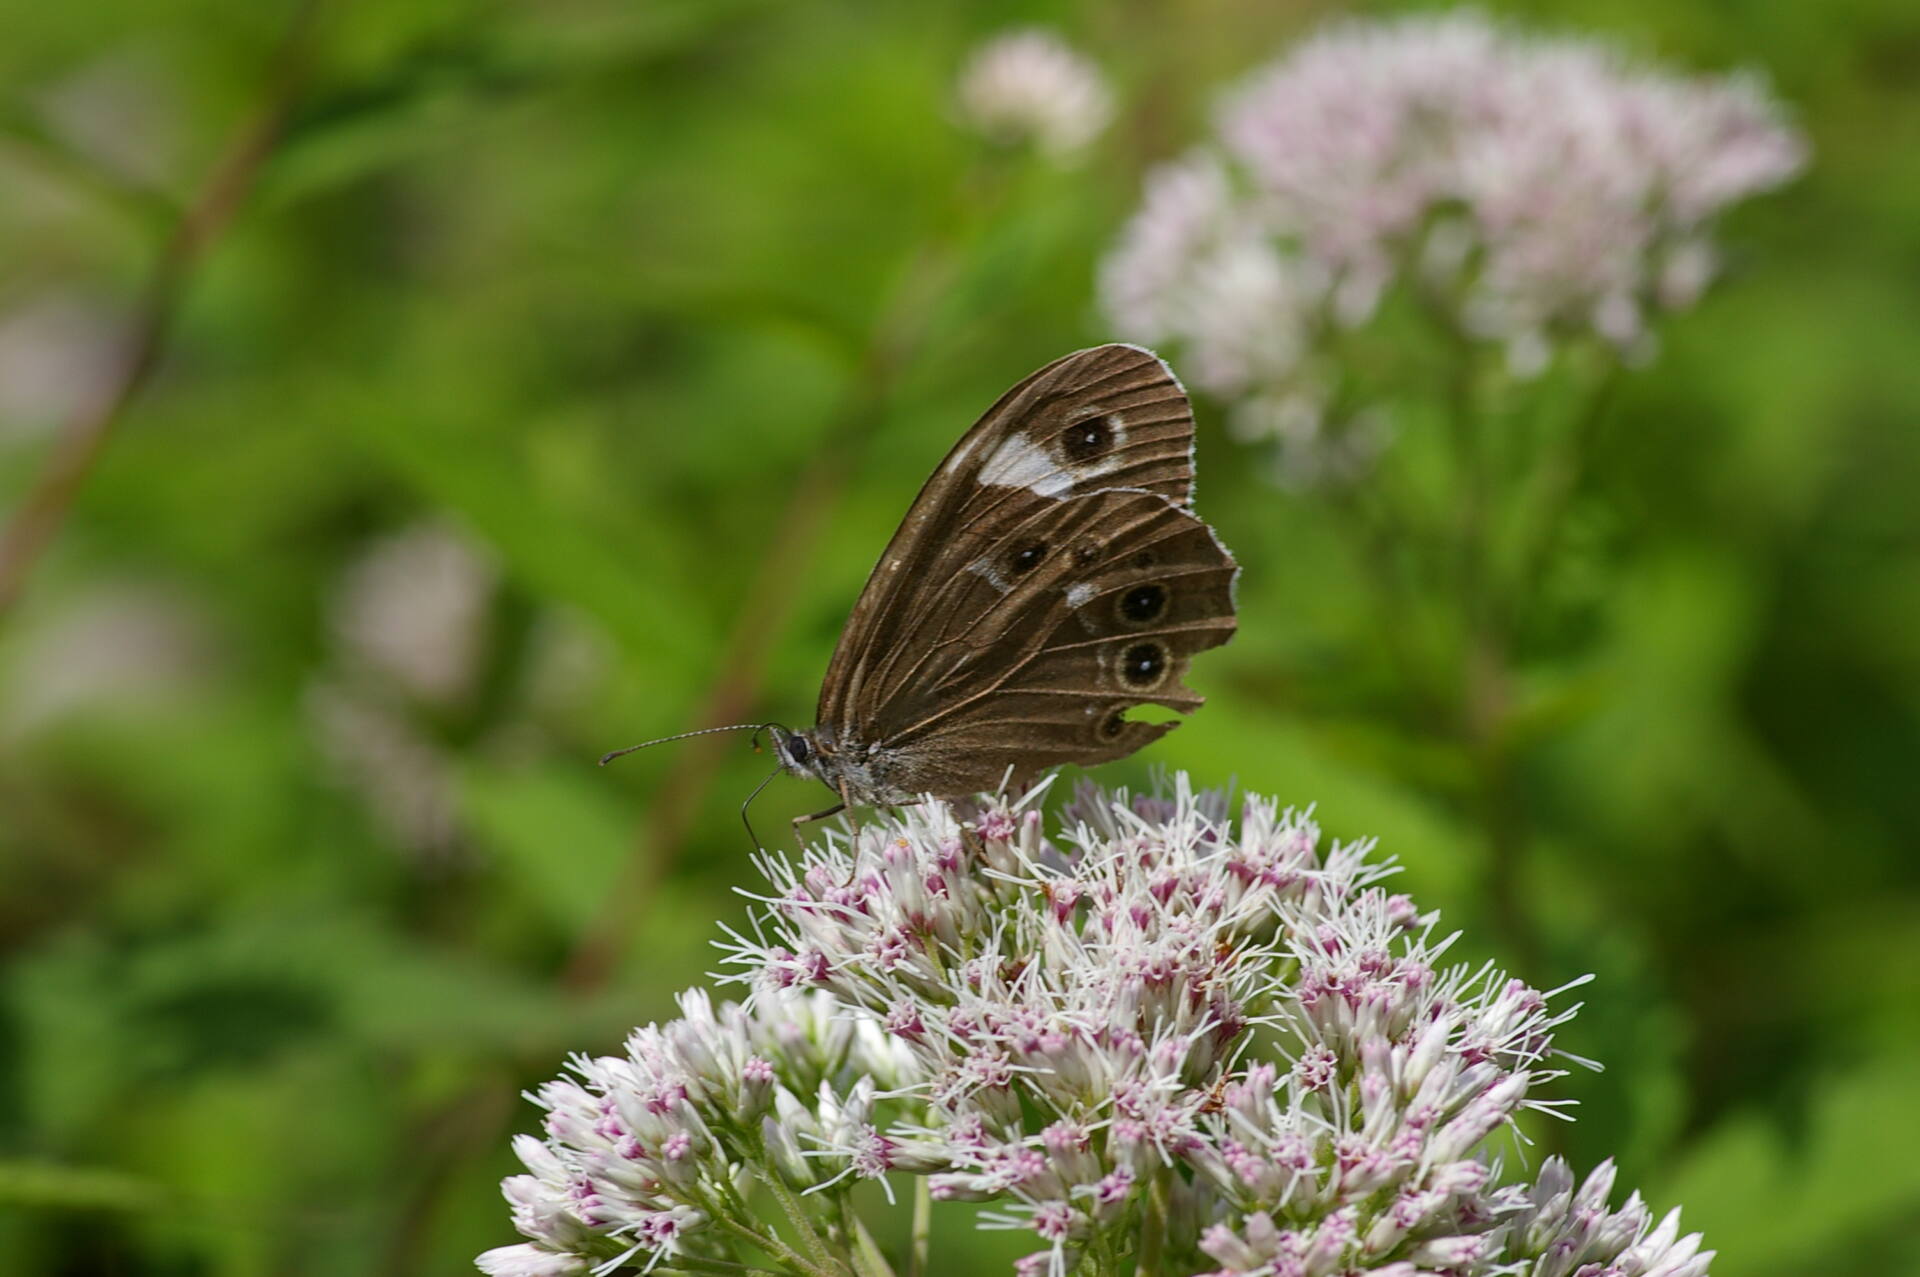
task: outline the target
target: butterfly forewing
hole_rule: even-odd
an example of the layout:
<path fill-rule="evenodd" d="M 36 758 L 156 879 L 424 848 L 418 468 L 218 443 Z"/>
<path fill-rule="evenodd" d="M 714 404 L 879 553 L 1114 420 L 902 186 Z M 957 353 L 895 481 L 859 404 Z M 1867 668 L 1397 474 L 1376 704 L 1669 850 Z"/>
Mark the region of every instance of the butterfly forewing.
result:
<path fill-rule="evenodd" d="M 1075 353 L 1037 372 L 1003 396 L 957 444 L 922 490 L 870 578 L 830 665 L 820 700 L 820 737 L 842 754 L 842 793 L 857 800 L 884 801 L 924 792 L 951 798 L 1059 763 L 1095 763 L 1123 756 L 1170 730 L 1174 724 L 1131 721 L 1125 711 L 1148 702 L 1187 712 L 1202 702 L 1181 680 L 1191 654 L 1226 642 L 1234 632 L 1234 561 L 1191 509 L 1193 424 L 1185 394 L 1166 366 L 1148 351 L 1116 344 Z"/>
<path fill-rule="evenodd" d="M 1070 354 L 1033 374 L 1010 390 L 960 439 L 922 489 L 865 585 L 830 664 L 819 701 L 818 722 L 844 736 L 850 730 L 869 742 L 877 738 L 865 721 L 891 688 L 931 599 L 1040 513 L 1069 497 L 1126 486 L 1158 494 L 1183 507 L 1191 503 L 1193 424 L 1186 394 L 1165 364 L 1150 352 L 1129 345 L 1108 345 Z"/>

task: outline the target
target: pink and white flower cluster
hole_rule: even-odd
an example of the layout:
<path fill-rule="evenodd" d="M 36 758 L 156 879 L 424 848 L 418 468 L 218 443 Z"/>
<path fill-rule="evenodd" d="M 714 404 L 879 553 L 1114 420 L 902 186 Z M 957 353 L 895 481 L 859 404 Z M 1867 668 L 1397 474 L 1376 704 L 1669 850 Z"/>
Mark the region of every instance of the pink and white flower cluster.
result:
<path fill-rule="evenodd" d="M 1151 175 L 1143 204 L 1103 267 L 1104 309 L 1121 334 L 1149 343 L 1180 342 L 1202 388 L 1242 403 L 1239 427 L 1305 444 L 1316 434 L 1342 374 L 1330 340 L 1372 321 L 1389 289 L 1410 288 L 1458 335 L 1503 346 L 1516 372 L 1544 367 L 1559 339 L 1583 334 L 1631 357 L 1646 352 L 1654 313 L 1691 306 L 1717 271 L 1712 223 L 1729 206 L 1790 179 L 1805 163 L 1805 144 L 1753 77 L 1682 77 L 1639 64 L 1595 40 L 1530 36 L 1470 11 L 1335 24 L 1252 78 L 1223 104 L 1215 143 Z"/>
<path fill-rule="evenodd" d="M 878 1088 L 911 1087 L 917 1079 L 906 1052 L 868 1019 L 850 1017 L 826 991 L 774 993 L 756 999 L 752 1010 L 730 1002 L 716 1009 L 703 990 L 681 994 L 679 1019 L 635 1030 L 621 1056 L 573 1059 L 571 1076 L 550 1081 L 532 1097 L 546 1112 L 545 1139 L 518 1135 L 513 1146 L 528 1172 L 503 1181 L 516 1228 L 529 1242 L 488 1251 L 477 1260 L 482 1271 L 501 1277 L 553 1277 L 706 1252 L 727 1242 L 715 1219 L 749 1220 L 743 1197 L 757 1173 L 794 1190 L 808 1190 L 835 1173 L 834 1147 L 854 1141 Z"/>
<path fill-rule="evenodd" d="M 923 1176 L 934 1200 L 982 1203 L 982 1226 L 1029 1230 L 1037 1243 L 1019 1273 L 1116 1273 L 1123 1259 L 1151 1272 L 1326 1277 L 1335 1274 L 1698 1277 L 1711 1257 L 1669 1217 L 1658 1228 L 1637 1196 L 1612 1210 L 1610 1166 L 1577 1187 L 1556 1159 L 1531 1179 L 1511 1175 L 1495 1148 L 1512 1143 L 1523 1112 L 1555 1108 L 1537 1089 L 1558 1076 L 1551 1034 L 1574 1010 L 1491 969 L 1446 961 L 1454 938 L 1381 882 L 1393 871 L 1366 844 L 1326 845 L 1309 817 L 1263 799 L 1194 793 L 1182 776 L 1165 795 L 1134 799 L 1083 789 L 1051 832 L 1035 806 L 992 800 L 969 812 L 930 802 L 760 866 L 771 887 L 752 936 L 734 939 L 752 1010 L 687 995 L 682 1020 L 634 1035 L 625 1058 L 575 1061 L 578 1077 L 543 1089 L 548 1138 L 519 1143 L 530 1172 L 506 1185 L 527 1244 L 488 1253 L 481 1267 L 498 1274 L 574 1273 L 600 1262 L 735 1258 L 724 1222 L 752 1222 L 738 1196 L 754 1181 L 820 1207 L 819 1236 L 834 1237 L 832 1201 L 859 1180 Z M 845 1252 L 827 1248 L 827 1272 L 882 1272 L 885 1261 L 843 1229 Z"/>

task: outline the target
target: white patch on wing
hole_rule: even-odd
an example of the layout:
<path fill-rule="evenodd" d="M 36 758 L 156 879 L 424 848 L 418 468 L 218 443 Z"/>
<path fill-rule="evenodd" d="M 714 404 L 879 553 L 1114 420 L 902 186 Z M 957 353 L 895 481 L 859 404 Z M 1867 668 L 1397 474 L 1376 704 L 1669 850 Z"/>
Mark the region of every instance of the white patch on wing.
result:
<path fill-rule="evenodd" d="M 977 481 L 985 485 L 1022 488 L 1040 497 L 1059 498 L 1078 484 L 1115 470 L 1120 462 L 1119 453 L 1126 444 L 1126 426 L 1119 413 L 1106 415 L 1104 422 L 1112 433 L 1111 442 L 1101 457 L 1078 462 L 1060 460 L 1048 449 L 1020 433 L 1009 435 L 980 468 Z"/>
<path fill-rule="evenodd" d="M 964 570 L 985 579 L 999 594 L 1006 595 L 1011 587 L 995 566 L 991 556 L 985 556 L 967 565 Z"/>
<path fill-rule="evenodd" d="M 1097 587 L 1089 583 L 1082 582 L 1068 586 L 1065 592 L 1068 604 L 1073 609 L 1079 609 L 1098 592 Z"/>
<path fill-rule="evenodd" d="M 1017 433 L 1007 438 L 980 469 L 978 480 L 985 485 L 1023 488 L 1038 496 L 1055 498 L 1070 490 L 1076 481 L 1075 476 L 1060 466 L 1045 449 L 1023 434 Z"/>

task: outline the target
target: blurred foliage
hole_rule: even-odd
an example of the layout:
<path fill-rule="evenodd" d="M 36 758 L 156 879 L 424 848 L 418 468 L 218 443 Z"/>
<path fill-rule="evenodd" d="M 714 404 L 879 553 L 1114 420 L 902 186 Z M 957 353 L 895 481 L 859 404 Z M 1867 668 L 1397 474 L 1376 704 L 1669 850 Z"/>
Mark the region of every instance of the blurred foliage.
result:
<path fill-rule="evenodd" d="M 913 490 L 966 423 L 1025 371 L 1093 340 L 1092 273 L 1150 166 L 1191 141 L 1217 87 L 1335 9 L 1222 0 L 1104 5 L 776 5 L 749 0 L 393 1 L 321 8 L 304 88 L 246 206 L 192 280 L 161 368 L 129 410 L 0 639 L 0 1247 L 7 1271 L 59 1274 L 459 1273 L 511 1231 L 494 1186 L 534 1113 L 517 1095 L 575 1050 L 606 1050 L 710 967 L 714 920 L 739 921 L 748 847 L 734 810 L 769 764 L 723 737 L 710 775 L 664 748 L 594 771 L 604 749 L 692 725 L 719 688 L 756 716 L 802 721 L 848 605 Z M 1162 763 L 1310 803 L 1337 835 L 1375 835 L 1406 864 L 1405 887 L 1538 985 L 1599 973 L 1564 1044 L 1607 1068 L 1563 1083 L 1582 1120 L 1548 1134 L 1583 1168 L 1605 1156 L 1722 1251 L 1721 1275 L 1920 1273 L 1920 787 L 1920 587 L 1912 493 L 1920 489 L 1920 11 L 1902 0 L 1597 1 L 1499 11 L 1602 32 L 1682 66 L 1764 66 L 1812 136 L 1812 173 L 1731 220 L 1736 276 L 1667 330 L 1659 361 L 1622 380 L 1543 584 L 1556 624 L 1526 640 L 1510 799 L 1525 816 L 1516 918 L 1488 893 L 1487 828 L 1461 744 L 1389 668 L 1393 634 L 1419 642 L 1453 604 L 1438 580 L 1403 611 L 1385 610 L 1327 504 L 1278 491 L 1202 404 L 1201 506 L 1243 562 L 1241 637 L 1195 671 L 1212 704 L 1115 781 Z M 34 480 L 173 222 L 261 98 L 290 9 L 199 0 L 4 3 L 0 87 L 0 515 Z M 1115 77 L 1124 114 L 1094 157 L 1071 171 L 984 150 L 952 125 L 951 74 L 979 37 L 1023 21 L 1055 22 Z M 1018 1252 L 954 1214 L 935 1220 L 946 1273 Z M 768 831 L 823 797 L 779 780 L 755 812 Z M 660 838 L 646 815 L 669 798 L 689 803 L 686 838 Z M 604 976 L 579 965 L 599 926 L 618 940 Z"/>

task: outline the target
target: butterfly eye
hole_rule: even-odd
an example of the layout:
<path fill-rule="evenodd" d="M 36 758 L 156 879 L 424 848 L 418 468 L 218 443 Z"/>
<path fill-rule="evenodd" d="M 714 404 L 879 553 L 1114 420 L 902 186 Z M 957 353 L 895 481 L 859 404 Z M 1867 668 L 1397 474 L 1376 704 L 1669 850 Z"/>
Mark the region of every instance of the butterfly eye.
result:
<path fill-rule="evenodd" d="M 1157 618 L 1164 612 L 1169 594 L 1164 586 L 1157 584 L 1145 584 L 1133 588 L 1121 595 L 1117 606 L 1122 619 L 1134 623 L 1147 623 Z"/>
<path fill-rule="evenodd" d="M 1114 439 L 1114 428 L 1105 417 L 1095 417 L 1076 422 L 1067 428 L 1062 440 L 1066 457 L 1073 462 L 1085 462 L 1101 456 L 1111 449 Z"/>
<path fill-rule="evenodd" d="M 797 766 L 804 766 L 811 756 L 812 750 L 807 740 L 803 737 L 796 735 L 787 738 L 784 743 L 785 751 L 790 761 Z"/>
<path fill-rule="evenodd" d="M 1024 574 L 1037 566 L 1045 558 L 1049 546 L 1042 542 L 1028 542 L 1011 552 L 1008 559 L 1008 565 L 1015 574 Z"/>
<path fill-rule="evenodd" d="M 1166 651 L 1159 643 L 1145 642 L 1134 644 L 1126 648 L 1121 657 L 1119 671 L 1122 680 L 1132 687 L 1141 688 L 1151 687 L 1160 681 L 1167 668 Z"/>

